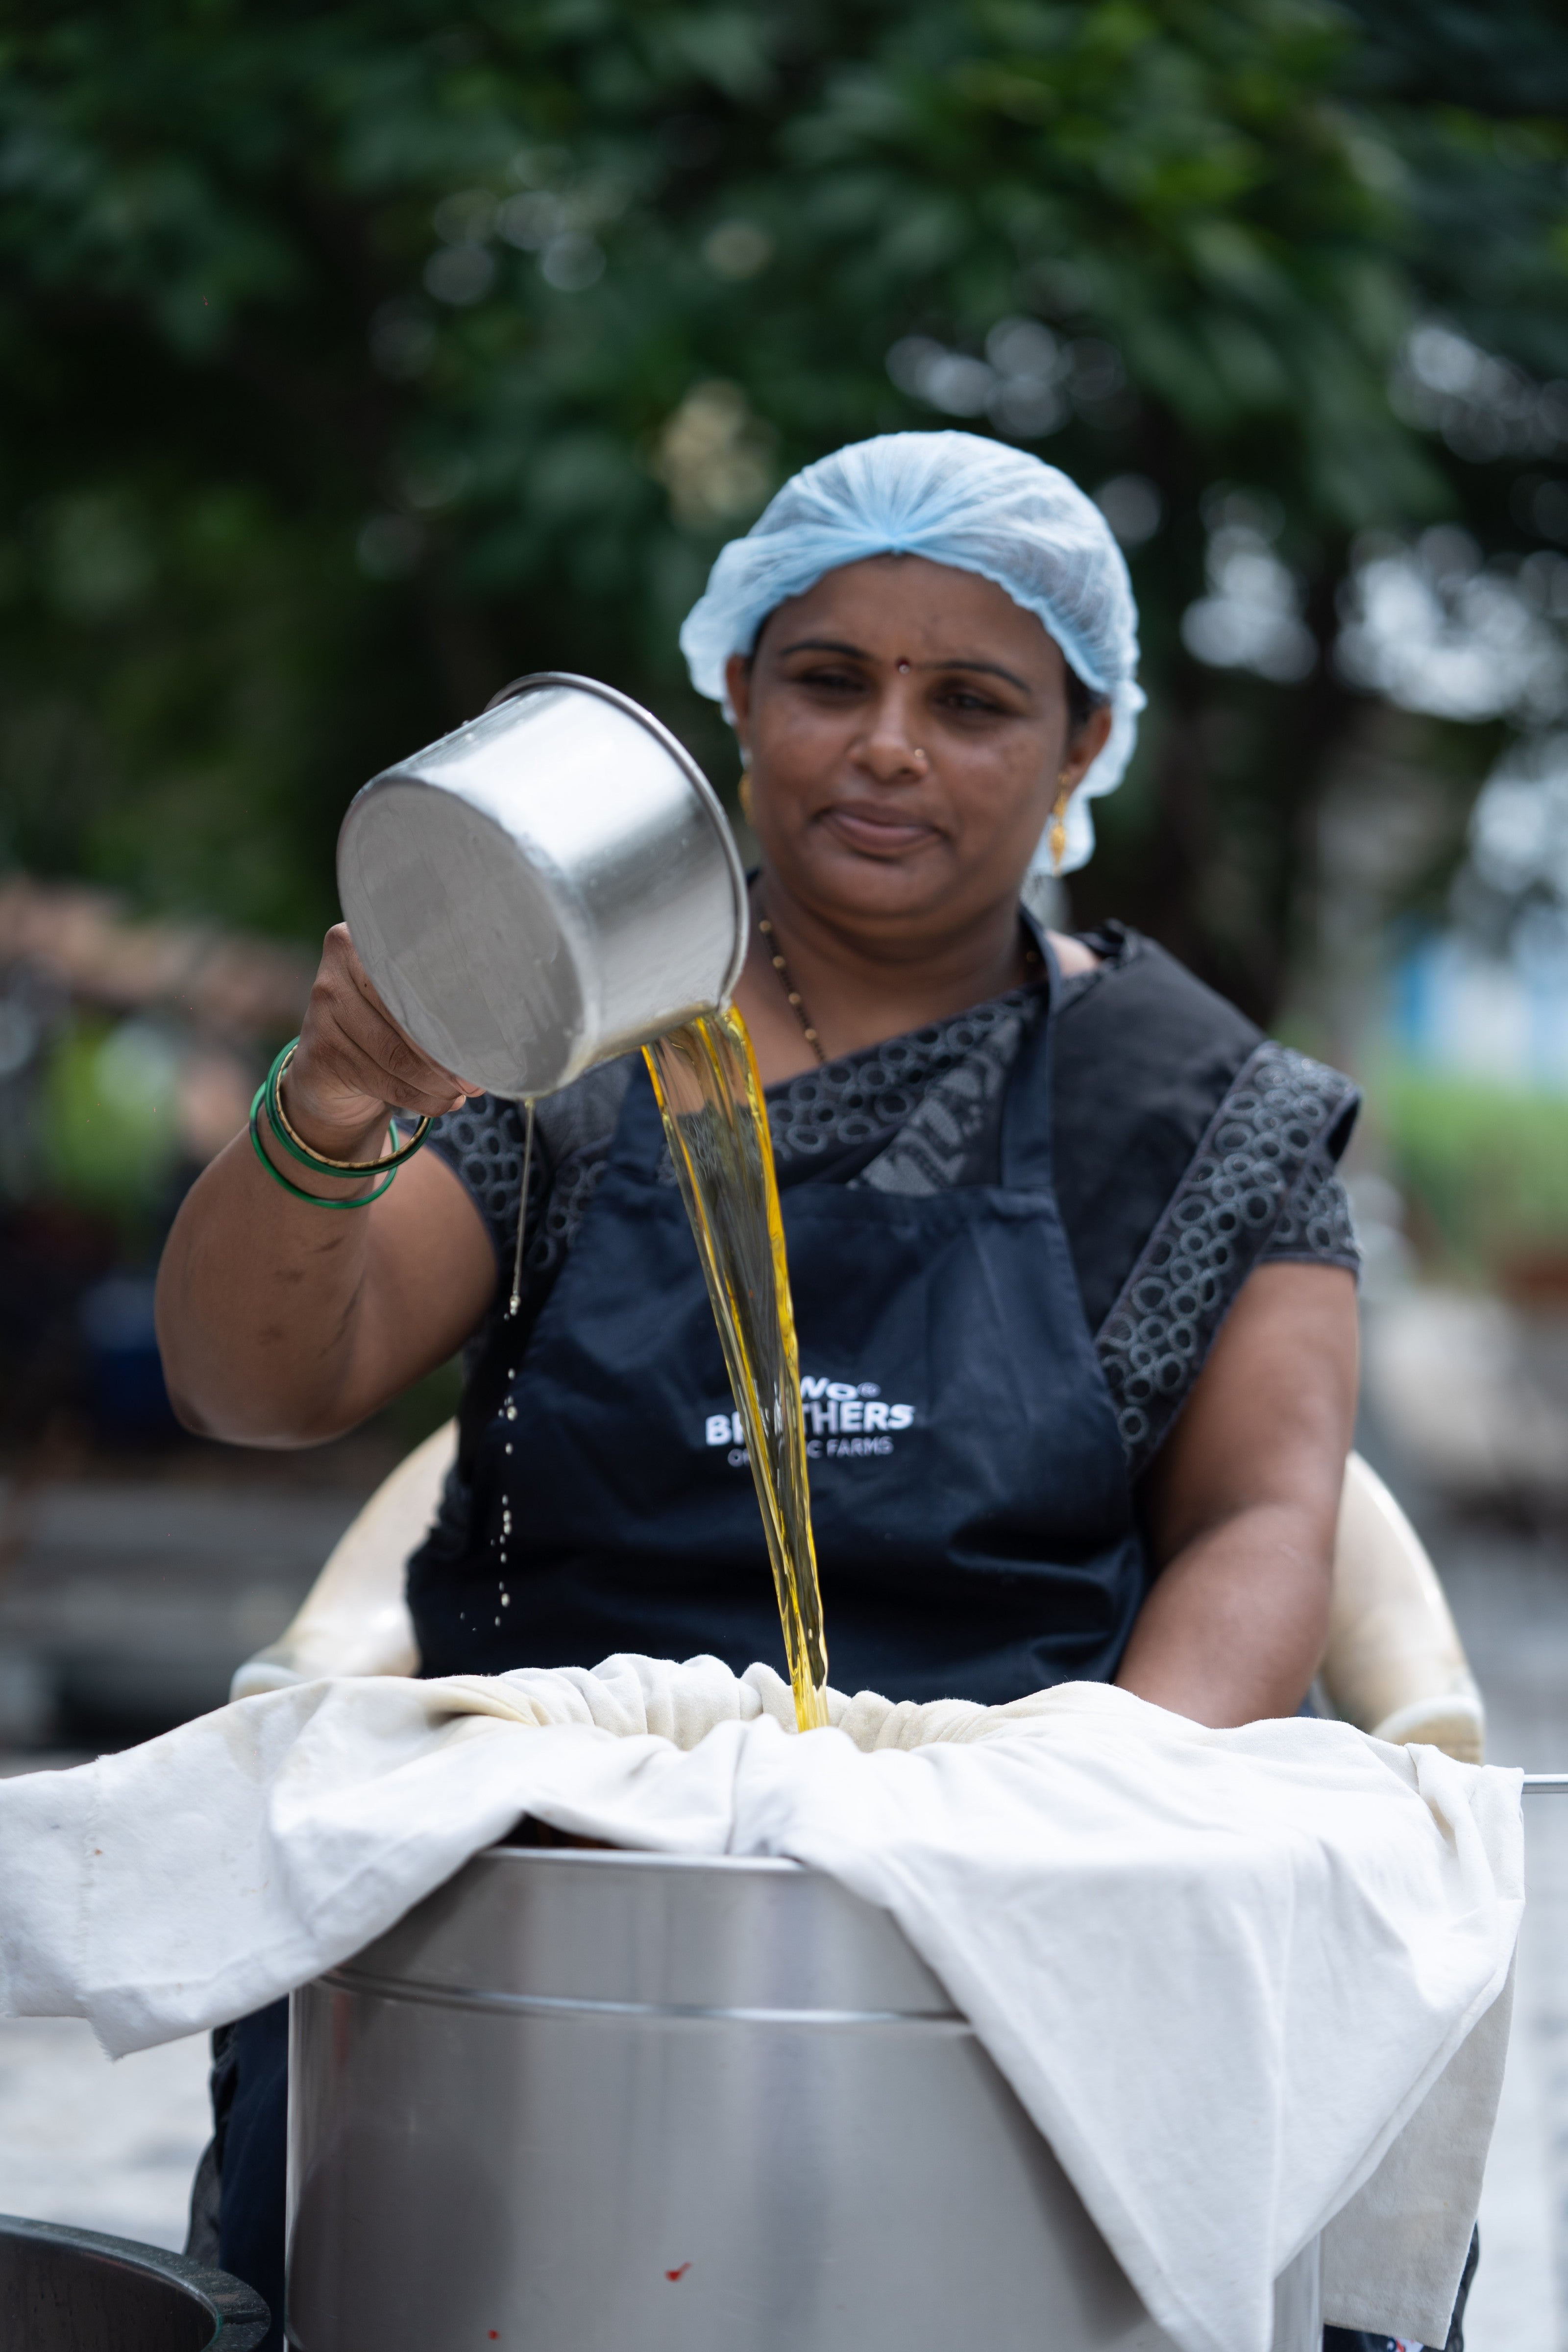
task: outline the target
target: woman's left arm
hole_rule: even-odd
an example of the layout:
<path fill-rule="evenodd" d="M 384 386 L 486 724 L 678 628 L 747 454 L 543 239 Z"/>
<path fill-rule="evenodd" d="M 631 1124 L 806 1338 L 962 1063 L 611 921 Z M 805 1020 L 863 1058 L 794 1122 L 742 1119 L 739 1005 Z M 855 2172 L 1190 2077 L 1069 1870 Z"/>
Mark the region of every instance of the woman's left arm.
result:
<path fill-rule="evenodd" d="M 1150 1475 L 1148 1524 L 1157 1578 L 1135 1624 L 1115 1681 L 1141 1697 L 1216 1727 L 1296 1713 L 1319 1666 L 1328 1633 L 1333 1547 L 1344 1469 L 1352 1437 L 1357 1391 L 1358 1334 L 1354 1277 L 1343 1268 L 1291 1263 L 1262 1265 L 1247 1279 Z"/>

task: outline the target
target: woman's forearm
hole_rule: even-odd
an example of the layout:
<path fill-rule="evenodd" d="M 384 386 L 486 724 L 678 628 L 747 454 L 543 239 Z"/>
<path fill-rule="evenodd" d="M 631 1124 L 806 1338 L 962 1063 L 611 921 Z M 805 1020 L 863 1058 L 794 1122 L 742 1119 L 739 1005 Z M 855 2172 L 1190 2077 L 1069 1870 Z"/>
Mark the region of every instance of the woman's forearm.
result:
<path fill-rule="evenodd" d="M 1269 1502 L 1247 1509 L 1193 1541 L 1163 1568 L 1140 1614 L 1116 1678 L 1118 1685 L 1162 1706 L 1217 1727 L 1297 1712 L 1310 1685 L 1327 1641 L 1332 1565 L 1324 1555 L 1321 1528 L 1315 1517 L 1288 1504 Z"/>
<path fill-rule="evenodd" d="M 451 1171 L 431 1155 L 414 1158 L 382 1195 L 368 1202 L 375 1179 L 346 1179 L 289 1157 L 266 1115 L 257 1128 L 268 1165 L 262 1166 L 247 1135 L 237 1137 L 200 1177 L 183 1203 L 165 1250 L 158 1284 L 158 1333 L 172 1403 L 184 1424 L 205 1434 L 259 1445 L 307 1445 L 342 1433 L 448 1356 L 479 1323 L 496 1285 L 495 1257 L 479 1215 Z M 328 936 L 300 1040 L 283 1084 L 283 1112 L 297 1140 L 331 1161 L 370 1162 L 383 1153 L 393 1104 L 432 1117 L 461 1102 L 468 1090 L 428 1058 L 389 1020 L 341 925 Z"/>
<path fill-rule="evenodd" d="M 1353 1278 L 1340 1268 L 1286 1262 L 1264 1265 L 1247 1280 L 1156 1463 L 1145 1499 L 1152 1553 L 1159 1571 L 1133 1630 L 1116 1680 L 1143 1698 L 1216 1727 L 1297 1711 L 1311 1683 L 1326 1643 L 1339 1504 L 1354 1422 L 1357 1380 L 1357 1317 Z"/>
<path fill-rule="evenodd" d="M 159 1338 L 171 1400 L 183 1423 L 203 1433 L 255 1444 L 297 1444 L 335 1433 L 355 1419 L 350 1392 L 358 1337 L 355 1307 L 364 1289 L 373 1210 L 335 1211 L 295 1201 L 268 1177 L 243 1134 L 223 1150 L 192 1187 L 174 1222 L 160 1268 L 157 1306 Z"/>
<path fill-rule="evenodd" d="M 215 1160 L 184 1202 L 164 1253 L 158 1289 L 159 1338 L 172 1403 L 184 1424 L 203 1434 L 258 1446 L 306 1446 L 342 1434 L 449 1357 L 479 1325 L 493 1296 L 497 1276 L 493 1250 L 479 1214 L 449 1167 L 431 1153 L 405 1165 L 388 1192 L 367 1207 L 338 1213 L 294 1201 L 268 1177 L 242 1136 Z"/>

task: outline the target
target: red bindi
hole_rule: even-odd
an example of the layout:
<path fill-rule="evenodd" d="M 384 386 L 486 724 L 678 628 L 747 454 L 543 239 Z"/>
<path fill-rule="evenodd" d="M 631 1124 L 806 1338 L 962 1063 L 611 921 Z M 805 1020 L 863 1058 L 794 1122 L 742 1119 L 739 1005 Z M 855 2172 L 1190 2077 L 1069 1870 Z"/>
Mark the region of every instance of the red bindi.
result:
<path fill-rule="evenodd" d="M 910 669 L 910 663 L 906 659 L 900 659 L 896 666 L 899 672 L 907 675 Z"/>

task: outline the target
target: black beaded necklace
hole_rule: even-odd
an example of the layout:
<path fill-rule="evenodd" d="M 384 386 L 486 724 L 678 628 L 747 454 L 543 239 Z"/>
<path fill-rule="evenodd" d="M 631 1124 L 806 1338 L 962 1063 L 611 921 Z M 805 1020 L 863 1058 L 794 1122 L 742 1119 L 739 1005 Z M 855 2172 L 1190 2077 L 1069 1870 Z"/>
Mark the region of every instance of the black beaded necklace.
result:
<path fill-rule="evenodd" d="M 825 1065 L 828 1058 L 816 1028 L 812 1021 L 781 950 L 773 926 L 764 914 L 758 913 L 757 927 L 766 944 L 773 967 L 817 1064 Z M 1025 960 L 1026 967 L 1038 967 L 1042 961 L 1038 949 L 1026 933 Z"/>
<path fill-rule="evenodd" d="M 795 987 L 785 959 L 780 950 L 774 929 L 766 915 L 758 914 L 758 928 L 768 948 L 773 966 L 779 978 L 788 1002 L 797 1017 L 804 1035 L 819 1065 L 825 1064 L 827 1058 L 818 1032 L 811 1021 L 799 991 Z"/>

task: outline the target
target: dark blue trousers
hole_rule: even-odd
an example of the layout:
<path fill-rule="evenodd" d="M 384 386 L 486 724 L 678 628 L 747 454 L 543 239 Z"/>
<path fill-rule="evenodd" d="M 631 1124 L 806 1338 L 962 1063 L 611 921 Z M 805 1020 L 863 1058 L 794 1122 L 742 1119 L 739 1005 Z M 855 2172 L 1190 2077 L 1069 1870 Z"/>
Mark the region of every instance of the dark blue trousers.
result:
<path fill-rule="evenodd" d="M 190 2251 L 212 2261 L 255 2289 L 268 2305 L 272 2324 L 258 2352 L 284 2352 L 284 2325 L 288 2002 L 284 1999 L 215 2034 L 212 2084 L 215 2138 L 198 2175 Z M 216 2245 L 207 2229 L 204 2244 L 196 2244 L 204 2177 L 216 2173 Z"/>

